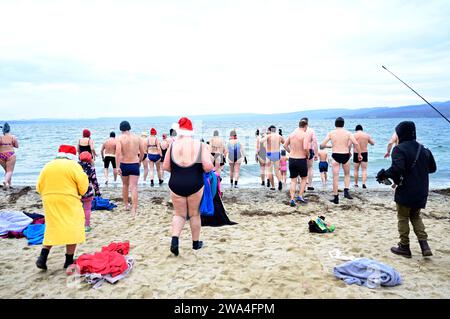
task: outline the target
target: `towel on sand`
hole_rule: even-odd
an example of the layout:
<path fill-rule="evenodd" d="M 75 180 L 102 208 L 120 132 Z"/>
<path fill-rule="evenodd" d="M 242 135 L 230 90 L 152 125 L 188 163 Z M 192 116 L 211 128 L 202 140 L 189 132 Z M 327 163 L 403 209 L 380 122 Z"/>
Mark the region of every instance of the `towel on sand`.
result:
<path fill-rule="evenodd" d="M 111 203 L 109 199 L 107 199 L 99 197 L 95 197 L 92 202 L 92 211 L 97 210 L 106 210 L 110 211 L 117 207 L 118 206 L 112 203 Z"/>
<path fill-rule="evenodd" d="M 342 279 L 349 285 L 354 284 L 365 286 L 369 288 L 375 288 L 381 286 L 385 286 L 390 287 L 402 284 L 402 280 L 399 273 L 394 268 L 373 260 L 366 258 L 361 258 L 347 262 L 334 268 L 334 274 L 337 278 Z"/>
<path fill-rule="evenodd" d="M 39 245 L 43 243 L 44 236 L 45 230 L 45 224 L 30 224 L 23 232 L 24 236 L 28 239 L 28 245 Z"/>
<path fill-rule="evenodd" d="M 23 212 L 11 211 L 0 211 L 0 236 L 8 234 L 10 232 L 22 232 L 26 227 L 32 223 L 33 219 L 27 216 Z"/>

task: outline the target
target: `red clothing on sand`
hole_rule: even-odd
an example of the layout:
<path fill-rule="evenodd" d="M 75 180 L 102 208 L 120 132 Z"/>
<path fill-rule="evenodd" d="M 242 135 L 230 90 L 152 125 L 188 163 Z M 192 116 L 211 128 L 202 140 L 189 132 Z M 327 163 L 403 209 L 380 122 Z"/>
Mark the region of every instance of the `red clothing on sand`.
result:
<path fill-rule="evenodd" d="M 81 274 L 94 273 L 104 275 L 110 274 L 113 278 L 127 270 L 128 266 L 124 255 L 127 255 L 129 251 L 129 242 L 124 243 L 112 243 L 109 245 L 102 248 L 102 252 L 98 252 L 93 254 L 84 254 L 78 257 L 78 259 L 74 263 L 79 266 Z"/>

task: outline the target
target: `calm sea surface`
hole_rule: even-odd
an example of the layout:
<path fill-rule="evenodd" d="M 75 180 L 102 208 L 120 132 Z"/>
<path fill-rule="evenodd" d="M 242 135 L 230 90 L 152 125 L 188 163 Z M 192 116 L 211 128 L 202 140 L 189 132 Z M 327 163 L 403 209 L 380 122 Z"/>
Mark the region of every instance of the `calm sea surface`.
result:
<path fill-rule="evenodd" d="M 33 122 L 11 123 L 12 133 L 19 138 L 20 148 L 17 152 L 17 162 L 12 184 L 19 185 L 33 185 L 36 181 L 40 171 L 46 163 L 54 157 L 60 144 L 69 144 L 76 145 L 83 129 L 87 128 L 91 130 L 97 153 L 99 153 L 102 144 L 112 130 L 119 134 L 118 128 L 120 120 L 113 119 L 95 120 L 63 121 L 53 122 Z M 262 129 L 272 124 L 283 130 L 283 135 L 287 135 L 297 127 L 298 119 L 287 120 L 274 117 L 271 122 L 260 122 L 248 120 L 222 121 L 216 120 L 194 121 L 194 127 L 197 138 L 204 138 L 207 142 L 215 129 L 219 130 L 221 136 L 228 137 L 230 129 L 236 129 L 239 137 L 245 144 L 249 161 L 248 165 L 242 165 L 240 184 L 246 187 L 257 186 L 259 182 L 259 167 L 254 161 L 255 149 L 255 132 L 257 128 Z M 439 170 L 431 176 L 431 188 L 450 187 L 450 125 L 442 119 L 438 118 L 412 119 L 416 123 L 418 140 L 433 152 Z M 375 180 L 375 175 L 380 169 L 389 167 L 391 159 L 383 159 L 387 143 L 400 119 L 352 119 L 346 121 L 345 127 L 352 131 L 357 124 L 363 125 L 365 131 L 372 135 L 376 145 L 369 148 L 368 184 L 374 187 L 378 185 Z M 148 132 L 151 127 L 157 128 L 159 138 L 163 132 L 168 133 L 173 121 L 165 120 L 140 119 L 130 121 L 134 132 L 140 134 L 143 130 Z M 334 120 L 310 120 L 310 126 L 315 129 L 320 143 L 334 126 Z M 102 172 L 103 166 L 101 159 L 97 159 L 96 165 L 100 182 L 104 181 Z M 316 163 L 314 181 L 318 184 L 320 177 Z M 225 173 L 221 175 L 226 177 L 230 174 L 226 164 Z M 3 178 L 4 171 L 0 169 L 0 178 Z"/>

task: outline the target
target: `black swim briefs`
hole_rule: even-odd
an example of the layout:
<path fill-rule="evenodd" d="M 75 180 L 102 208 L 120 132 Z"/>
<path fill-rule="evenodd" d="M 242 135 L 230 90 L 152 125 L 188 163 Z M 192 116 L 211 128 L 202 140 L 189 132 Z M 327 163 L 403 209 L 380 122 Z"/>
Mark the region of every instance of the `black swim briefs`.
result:
<path fill-rule="evenodd" d="M 298 176 L 302 177 L 306 177 L 308 174 L 307 159 L 301 159 L 289 158 L 289 166 L 290 178 L 297 178 Z"/>
<path fill-rule="evenodd" d="M 351 154 L 349 153 L 344 154 L 340 153 L 332 153 L 332 158 L 337 162 L 341 164 L 346 164 L 349 160 L 351 156 Z"/>
<path fill-rule="evenodd" d="M 361 162 L 368 162 L 368 152 L 362 152 L 361 154 L 363 158 Z M 358 159 L 358 153 L 354 153 L 353 156 L 353 162 L 356 163 L 360 163 L 360 161 Z"/>
<path fill-rule="evenodd" d="M 122 163 L 121 162 L 120 167 L 122 174 L 120 174 L 124 177 L 127 177 L 131 175 L 134 176 L 139 176 L 140 174 L 140 165 L 139 163 L 125 164 L 127 163 Z"/>

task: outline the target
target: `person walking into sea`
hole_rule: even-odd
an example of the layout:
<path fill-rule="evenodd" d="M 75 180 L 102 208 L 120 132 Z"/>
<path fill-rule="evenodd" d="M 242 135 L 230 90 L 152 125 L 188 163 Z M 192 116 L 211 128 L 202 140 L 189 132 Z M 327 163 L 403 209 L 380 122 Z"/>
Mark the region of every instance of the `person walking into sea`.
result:
<path fill-rule="evenodd" d="M 115 183 L 117 180 L 117 174 L 116 170 L 117 166 L 116 161 L 116 136 L 115 132 L 111 132 L 110 134 L 110 138 L 106 140 L 103 144 L 101 149 L 101 153 L 102 159 L 104 163 L 104 168 L 105 184 L 108 185 L 109 181 L 109 168 L 112 164 L 114 181 Z"/>
<path fill-rule="evenodd" d="M 309 122 L 308 118 L 304 117 L 306 118 L 301 119 L 306 122 L 307 127 L 307 131 L 309 134 L 310 139 L 311 137 L 311 141 L 309 141 L 310 148 L 307 162 L 308 166 L 308 175 L 307 190 L 311 191 L 314 190 L 313 184 L 314 168 L 314 162 L 318 160 L 318 143 L 316 134 L 314 130 L 309 126 Z"/>
<path fill-rule="evenodd" d="M 319 171 L 321 175 L 322 184 L 323 188 L 325 188 L 327 183 L 328 177 L 328 168 L 329 164 L 328 161 L 329 161 L 328 157 L 328 153 L 326 149 L 321 149 L 318 154 L 319 158 Z"/>
<path fill-rule="evenodd" d="M 170 172 L 169 187 L 174 210 L 174 214 L 171 227 L 172 237 L 170 250 L 175 256 L 179 256 L 179 240 L 183 227 L 188 219 L 190 224 L 192 239 L 192 248 L 195 250 L 201 249 L 204 243 L 200 241 L 201 221 L 199 210 L 200 204 L 203 194 L 204 184 L 203 173 L 212 171 L 214 167 L 211 158 L 210 154 L 205 144 L 193 138 L 194 133 L 192 123 L 188 118 L 184 117 L 178 121 L 176 126 L 178 135 L 177 139 L 169 146 L 168 153 L 164 161 L 163 166 L 164 170 Z"/>
<path fill-rule="evenodd" d="M 260 170 L 261 186 L 265 186 L 266 173 L 267 167 L 266 168 L 267 163 L 266 156 L 266 145 L 262 140 L 265 135 L 264 131 L 260 136 L 260 130 L 258 129 L 255 134 L 256 136 L 256 144 L 255 148 L 256 150 L 255 159 L 258 164 L 259 164 L 260 168 Z M 267 183 L 270 184 L 270 182 Z"/>
<path fill-rule="evenodd" d="M 147 151 L 148 147 L 148 135 L 146 131 L 143 131 L 141 134 L 140 139 L 145 151 L 143 159 L 141 165 L 142 163 L 143 171 L 144 169 L 143 180 L 144 184 L 146 184 L 147 176 L 148 178 L 149 168 L 149 163 Z"/>
<path fill-rule="evenodd" d="M 85 217 L 81 200 L 82 195 L 86 194 L 89 186 L 89 181 L 87 176 L 80 165 L 75 161 L 77 153 L 75 146 L 65 145 L 60 145 L 57 157 L 53 160 L 45 165 L 40 174 L 36 186 L 36 191 L 41 195 L 45 213 L 45 221 L 46 225 L 41 253 L 36 262 L 36 266 L 41 269 L 47 270 L 47 259 L 50 251 L 53 246 L 66 245 L 66 249 L 65 262 L 63 267 L 66 268 L 73 263 L 77 245 L 85 242 Z"/>
<path fill-rule="evenodd" d="M 241 165 L 243 161 L 247 164 L 246 154 L 243 146 L 239 140 L 237 136 L 236 130 L 232 130 L 230 133 L 230 138 L 225 150 L 225 153 L 228 159 L 230 168 L 230 178 L 231 188 L 233 188 L 233 182 L 234 184 L 234 188 L 238 188 L 238 184 L 240 169 Z"/>
<path fill-rule="evenodd" d="M 3 168 L 5 170 L 5 174 L 4 178 L 3 185 L 5 189 L 9 189 L 12 184 L 12 178 L 16 162 L 16 155 L 14 149 L 19 147 L 18 139 L 10 133 L 11 129 L 10 125 L 8 123 L 4 123 L 4 125 L 0 127 L 2 130 L 3 136 L 0 136 L 0 164 Z"/>
<path fill-rule="evenodd" d="M 99 184 L 97 178 L 95 167 L 92 163 L 92 158 L 91 154 L 87 152 L 80 153 L 79 160 L 80 158 L 79 164 L 88 177 L 89 183 L 88 191 L 84 194 L 83 194 L 81 199 L 83 206 L 85 217 L 85 232 L 91 232 L 90 220 L 92 208 L 92 203 L 95 196 L 101 197 L 101 194 Z"/>
<path fill-rule="evenodd" d="M 160 144 L 161 150 L 162 155 L 160 168 L 161 172 L 160 175 L 162 180 L 164 180 L 164 171 L 162 163 L 164 162 L 167 151 L 172 142 L 173 142 L 171 138 L 170 137 L 168 138 L 167 134 L 163 133 L 162 135 L 162 139 Z"/>
<path fill-rule="evenodd" d="M 432 152 L 416 141 L 416 130 L 415 123 L 410 121 L 405 121 L 398 124 L 396 128 L 396 133 L 398 137 L 398 145 L 392 150 L 392 162 L 391 167 L 386 170 L 380 170 L 377 175 L 377 181 L 381 182 L 390 178 L 397 185 L 394 198 L 397 208 L 398 229 L 400 240 L 398 247 L 392 247 L 390 252 L 404 257 L 411 258 L 412 254 L 410 248 L 409 234 L 410 232 L 409 222 L 411 222 L 414 232 L 418 239 L 423 257 L 432 256 L 432 252 L 428 244 L 428 237 L 420 213 L 426 206 L 429 189 L 429 174 L 436 172 L 437 168 Z"/>
<path fill-rule="evenodd" d="M 151 186 L 154 187 L 154 171 L 156 166 L 156 171 L 159 181 L 159 185 L 163 185 L 163 181 L 161 173 L 161 164 L 162 152 L 159 140 L 157 137 L 157 132 L 155 128 L 150 129 L 150 136 L 147 143 L 148 151 L 147 151 L 149 163 L 150 177 Z"/>
<path fill-rule="evenodd" d="M 359 161 L 357 152 L 353 154 L 354 170 L 354 178 L 355 182 L 354 187 L 358 187 L 359 172 L 359 168 L 362 167 L 362 188 L 367 188 L 366 184 L 367 178 L 368 156 L 368 144 L 375 145 L 374 141 L 369 134 L 363 132 L 363 126 L 358 124 L 355 129 L 356 132 L 354 136 L 358 143 L 361 149 L 362 161 Z"/>
<path fill-rule="evenodd" d="M 118 138 L 116 149 L 116 159 L 119 167 L 116 169 L 118 174 L 122 177 L 123 186 L 122 191 L 123 201 L 125 205 L 125 209 L 130 209 L 129 202 L 129 192 L 131 192 L 132 205 L 131 208 L 131 213 L 134 218 L 137 214 L 138 202 L 138 182 L 140 174 L 140 164 L 143 160 L 145 152 L 144 146 L 141 142 L 140 137 L 132 133 L 130 124 L 127 120 L 120 123 L 120 128 L 121 134 Z"/>
<path fill-rule="evenodd" d="M 330 201 L 337 205 L 339 202 L 338 188 L 340 167 L 342 166 L 344 173 L 344 197 L 348 199 L 353 199 L 349 193 L 350 179 L 350 161 L 351 156 L 350 149 L 352 143 L 355 148 L 358 155 L 358 160 L 362 160 L 361 150 L 359 144 L 353 135 L 343 127 L 345 122 L 342 117 L 338 117 L 335 121 L 335 125 L 336 129 L 328 133 L 326 137 L 319 147 L 322 149 L 327 148 L 332 148 L 332 157 L 334 161 L 332 162 L 333 174 L 333 194 L 334 198 Z M 327 144 L 331 140 L 331 147 Z"/>
<path fill-rule="evenodd" d="M 219 132 L 220 131 L 216 130 L 213 132 L 213 136 L 209 142 L 209 143 L 211 150 L 211 155 L 213 156 L 214 160 L 215 171 L 220 175 L 222 168 L 225 164 L 225 143 L 223 139 L 219 136 Z"/>
<path fill-rule="evenodd" d="M 296 205 L 296 201 L 301 203 L 306 204 L 307 200 L 303 198 L 303 196 L 307 182 L 308 173 L 307 162 L 309 155 L 311 136 L 311 132 L 307 133 L 307 123 L 303 118 L 299 123 L 299 127 L 290 134 L 284 143 L 284 147 L 289 154 L 289 169 L 291 181 L 290 186 L 290 206 L 295 207 Z M 301 178 L 299 195 L 295 198 L 298 177 Z"/>
<path fill-rule="evenodd" d="M 396 132 L 394 132 L 389 141 L 387 146 L 386 155 L 385 153 L 384 158 L 389 158 L 391 154 L 391 151 L 394 146 L 399 144 L 399 140 Z"/>
<path fill-rule="evenodd" d="M 91 134 L 90 130 L 86 129 L 84 129 L 82 135 L 83 136 L 79 141 L 77 147 L 77 151 L 79 156 L 82 152 L 88 151 L 92 156 L 93 160 L 94 163 L 95 161 L 97 156 L 94 145 L 94 141 L 91 138 Z"/>
<path fill-rule="evenodd" d="M 273 125 L 269 127 L 269 132 L 265 137 L 261 139 L 261 143 L 262 142 L 266 144 L 266 154 L 268 162 L 268 176 L 271 186 L 271 190 L 275 190 L 274 177 L 274 172 L 276 176 L 278 181 L 278 190 L 282 191 L 282 184 L 281 175 L 279 169 L 279 163 L 281 156 L 280 149 L 281 145 L 285 143 L 285 139 L 281 135 L 276 132 L 276 127 Z"/>

